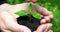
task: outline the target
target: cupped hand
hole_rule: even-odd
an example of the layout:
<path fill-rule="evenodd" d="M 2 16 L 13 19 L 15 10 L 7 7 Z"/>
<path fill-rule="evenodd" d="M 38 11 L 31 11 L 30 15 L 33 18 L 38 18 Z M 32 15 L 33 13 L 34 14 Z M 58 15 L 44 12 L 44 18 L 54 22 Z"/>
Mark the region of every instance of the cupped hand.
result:
<path fill-rule="evenodd" d="M 3 32 L 12 32 L 10 31 L 17 32 L 31 32 L 29 28 L 25 26 L 17 24 L 16 20 L 13 15 L 7 12 L 1 12 L 0 17 L 0 22 L 1 26 L 0 26 Z M 50 27 L 53 25 L 49 23 L 45 24 L 43 24 L 39 26 L 35 32 L 44 32 L 42 31 L 47 32 L 51 32 Z"/>
<path fill-rule="evenodd" d="M 27 3 L 23 3 L 25 4 L 21 4 L 13 5 L 5 4 L 1 5 L 0 9 L 1 7 L 0 12 L 0 26 L 3 31 L 6 32 L 6 31 L 11 32 L 11 31 L 16 32 L 31 32 L 31 31 L 28 27 L 21 25 L 18 24 L 16 20 L 17 17 L 20 17 L 14 14 L 16 11 L 22 10 L 20 9 L 24 10 L 29 11 L 28 6 L 30 5 Z M 33 7 L 34 8 L 33 11 L 35 11 L 39 12 L 39 13 L 45 18 L 40 21 L 41 24 L 43 24 L 38 27 L 36 32 L 48 31 L 52 31 L 50 30 L 51 24 L 44 24 L 42 23 L 50 22 L 50 19 L 54 18 L 53 17 L 52 13 L 50 13 L 47 9 L 40 7 L 39 7 L 35 5 L 32 5 L 36 7 L 35 8 Z M 6 9 L 6 7 L 7 7 L 7 8 Z M 37 10 L 35 10 L 35 9 L 36 9 Z"/>

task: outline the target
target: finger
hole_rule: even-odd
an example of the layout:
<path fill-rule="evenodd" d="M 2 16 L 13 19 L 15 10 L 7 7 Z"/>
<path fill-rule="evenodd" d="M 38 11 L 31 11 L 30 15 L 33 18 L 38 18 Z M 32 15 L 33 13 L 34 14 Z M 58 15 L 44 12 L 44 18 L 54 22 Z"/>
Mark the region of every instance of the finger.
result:
<path fill-rule="evenodd" d="M 51 19 L 47 16 L 44 16 L 44 20 L 45 19 L 48 24 L 51 20 Z"/>
<path fill-rule="evenodd" d="M 47 25 L 43 24 L 41 25 L 37 28 L 37 32 L 43 32 L 44 28 L 46 28 L 46 26 Z"/>
<path fill-rule="evenodd" d="M 48 23 L 46 24 L 46 29 L 44 30 L 44 32 L 48 32 L 52 25 L 52 24 Z M 49 24 L 49 25 L 48 24 Z M 49 26 L 50 25 L 50 26 Z"/>
<path fill-rule="evenodd" d="M 40 24 L 45 24 L 46 22 L 45 18 L 44 20 L 43 18 L 40 22 Z"/>
<path fill-rule="evenodd" d="M 33 3 L 37 2 L 37 0 L 32 0 Z"/>
<path fill-rule="evenodd" d="M 46 16 L 50 15 L 50 13 L 47 9 L 42 7 L 35 4 L 33 4 L 33 5 L 37 12 L 38 12 L 44 16 Z"/>
<path fill-rule="evenodd" d="M 48 16 L 48 18 L 52 19 L 53 18 L 53 14 L 45 8 L 43 8 L 40 13 L 44 16 Z"/>
<path fill-rule="evenodd" d="M 51 14 L 48 16 L 44 16 L 44 20 L 45 18 L 47 22 L 51 22 L 52 18 L 53 20 L 53 15 Z"/>
<path fill-rule="evenodd" d="M 53 14 L 50 14 L 49 17 L 51 19 L 53 19 Z"/>
<path fill-rule="evenodd" d="M 13 32 L 8 30 L 3 29 L 2 28 L 2 32 Z"/>
<path fill-rule="evenodd" d="M 35 30 L 34 32 L 36 32 Z"/>
<path fill-rule="evenodd" d="M 53 13 L 49 11 L 49 13 L 48 17 L 51 19 L 53 19 Z"/>
<path fill-rule="evenodd" d="M 50 32 L 54 32 L 51 30 L 47 31 Z"/>
<path fill-rule="evenodd" d="M 50 15 L 50 13 L 46 8 L 42 8 L 41 14 L 44 16 L 46 16 Z"/>
<path fill-rule="evenodd" d="M 31 32 L 30 29 L 24 26 L 17 24 L 16 21 L 10 13 L 3 11 L 5 12 L 1 12 L 0 15 L 6 26 L 6 29 L 8 29 L 12 31 L 19 32 L 23 32 L 28 31 L 26 32 Z"/>
<path fill-rule="evenodd" d="M 47 26 L 51 26 L 51 24 L 44 24 L 40 25 L 37 29 L 37 32 L 44 32 L 47 27 Z"/>

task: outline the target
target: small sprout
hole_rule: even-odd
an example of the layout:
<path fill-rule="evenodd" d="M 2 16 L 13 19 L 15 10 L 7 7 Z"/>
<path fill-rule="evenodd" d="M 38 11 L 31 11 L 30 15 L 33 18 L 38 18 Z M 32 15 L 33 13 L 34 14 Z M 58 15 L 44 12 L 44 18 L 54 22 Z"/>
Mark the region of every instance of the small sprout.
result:
<path fill-rule="evenodd" d="M 30 12 L 30 16 L 31 14 L 34 18 L 41 19 L 41 15 L 39 13 L 35 12 L 32 14 L 33 6 L 31 2 L 29 6 Z"/>
<path fill-rule="evenodd" d="M 32 3 L 30 3 L 29 8 L 31 12 L 33 9 Z"/>
<path fill-rule="evenodd" d="M 26 10 L 22 10 L 14 13 L 19 16 L 23 16 L 28 15 L 28 12 L 24 11 Z"/>
<path fill-rule="evenodd" d="M 41 19 L 42 16 L 38 13 L 36 12 L 35 11 L 32 15 L 34 18 Z"/>
<path fill-rule="evenodd" d="M 34 18 L 41 19 L 42 16 L 37 12 L 32 13 L 32 8 L 33 10 L 32 4 L 31 2 L 29 6 L 30 12 L 30 13 L 24 10 L 21 10 L 14 13 L 19 16 L 24 16 L 29 15 L 30 19 L 31 22 L 32 17 L 31 19 L 31 14 Z"/>

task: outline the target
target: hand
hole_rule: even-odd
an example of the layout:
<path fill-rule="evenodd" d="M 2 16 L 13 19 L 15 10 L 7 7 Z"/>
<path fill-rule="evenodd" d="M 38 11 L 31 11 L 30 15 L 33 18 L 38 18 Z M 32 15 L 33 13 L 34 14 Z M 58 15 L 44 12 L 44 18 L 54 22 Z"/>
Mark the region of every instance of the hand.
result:
<path fill-rule="evenodd" d="M 18 11 L 18 10 L 24 9 L 24 8 L 21 8 L 22 5 L 20 5 L 20 8 L 18 7 L 19 5 L 18 6 L 16 5 L 16 6 L 11 5 L 11 6 L 9 4 L 3 4 L 0 6 L 1 9 L 0 9 L 0 24 L 1 26 L 0 27 L 3 32 L 12 32 L 13 31 L 13 32 L 31 32 L 30 29 L 27 27 L 22 25 L 19 25 L 17 22 L 16 19 L 18 16 L 17 16 L 14 13 L 17 10 Z M 18 7 L 19 9 L 16 8 Z M 11 8 L 13 8 L 11 9 Z M 7 6 L 8 6 L 8 7 Z M 16 6 L 17 6 L 17 7 Z M 6 7 L 7 7 L 7 8 Z M 25 9 L 26 10 L 26 9 Z M 8 10 L 8 11 L 7 11 Z M 13 10 L 13 11 L 12 11 Z"/>
<path fill-rule="evenodd" d="M 1 8 L 3 7 L 3 9 L 0 9 L 1 12 L 0 12 L 0 23 L 1 23 L 1 29 L 5 31 L 7 30 L 7 31 L 21 32 L 27 30 L 28 32 L 31 32 L 30 29 L 25 26 L 22 25 L 20 25 L 17 23 L 16 18 L 19 16 L 16 16 L 14 13 L 15 12 L 20 10 L 23 9 L 27 11 L 28 10 L 27 8 L 28 8 L 28 4 L 18 4 L 18 5 L 10 5 L 8 4 L 6 5 L 5 4 L 1 6 Z M 50 27 L 51 27 L 51 24 L 43 24 L 43 25 L 41 25 L 37 28 L 37 32 L 40 32 L 41 31 L 42 32 L 44 30 L 45 31 L 45 29 L 46 29 L 46 31 L 48 30 L 48 32 Z M 46 19 L 42 21 L 41 19 L 41 22 L 44 23 L 44 21 L 46 22 L 45 20 L 47 20 Z M 51 16 L 49 18 L 53 18 Z M 3 10 L 7 9 L 6 11 Z M 45 26 L 47 27 L 44 29 Z M 37 11 L 39 10 L 37 9 Z M 6 12 L 8 10 L 8 12 Z M 43 27 L 41 28 L 41 27 Z M 4 7 L 3 7 L 4 6 Z M 8 6 L 8 7 L 7 6 Z M 6 7 L 7 7 L 7 8 Z M 22 8 L 21 7 L 22 7 Z M 37 8 L 37 7 L 36 7 Z M 9 8 L 9 9 L 8 9 Z M 40 12 L 40 11 L 39 11 Z M 49 13 L 50 14 L 50 13 Z M 13 23 L 13 24 L 12 23 Z M 48 27 L 49 26 L 49 27 Z M 41 29 L 41 30 L 40 30 Z"/>
<path fill-rule="evenodd" d="M 30 31 L 26 26 L 20 25 L 17 24 L 16 19 L 14 19 L 13 15 L 9 15 L 11 14 L 7 12 L 2 12 L 2 14 L 0 14 L 1 18 L 0 17 L 1 28 L 3 31 L 4 32 L 12 32 L 10 31 L 16 32 L 20 32 L 24 31 L 25 32 L 30 32 Z M 41 25 L 37 28 L 36 32 L 44 32 L 42 31 L 47 32 L 51 32 L 51 30 L 49 30 L 52 25 L 49 23 Z M 25 31 L 25 30 L 26 30 L 27 31 Z"/>
<path fill-rule="evenodd" d="M 38 27 L 36 31 L 37 32 L 54 32 L 51 30 L 50 29 L 52 25 L 51 23 L 46 23 L 48 24 L 43 24 Z"/>

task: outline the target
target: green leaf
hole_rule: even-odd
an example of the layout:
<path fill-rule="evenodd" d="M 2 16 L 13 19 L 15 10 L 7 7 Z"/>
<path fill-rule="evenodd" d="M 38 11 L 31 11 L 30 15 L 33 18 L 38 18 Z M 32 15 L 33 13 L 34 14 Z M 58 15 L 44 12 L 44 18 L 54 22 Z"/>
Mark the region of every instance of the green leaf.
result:
<path fill-rule="evenodd" d="M 42 19 L 40 18 L 42 17 L 39 13 L 35 12 L 31 15 L 34 17 L 38 19 Z"/>
<path fill-rule="evenodd" d="M 17 12 L 14 13 L 19 16 L 23 16 L 28 15 L 28 11 L 27 13 L 25 10 L 21 10 Z"/>
<path fill-rule="evenodd" d="M 30 11 L 32 11 L 33 7 L 31 2 L 29 6 Z"/>

